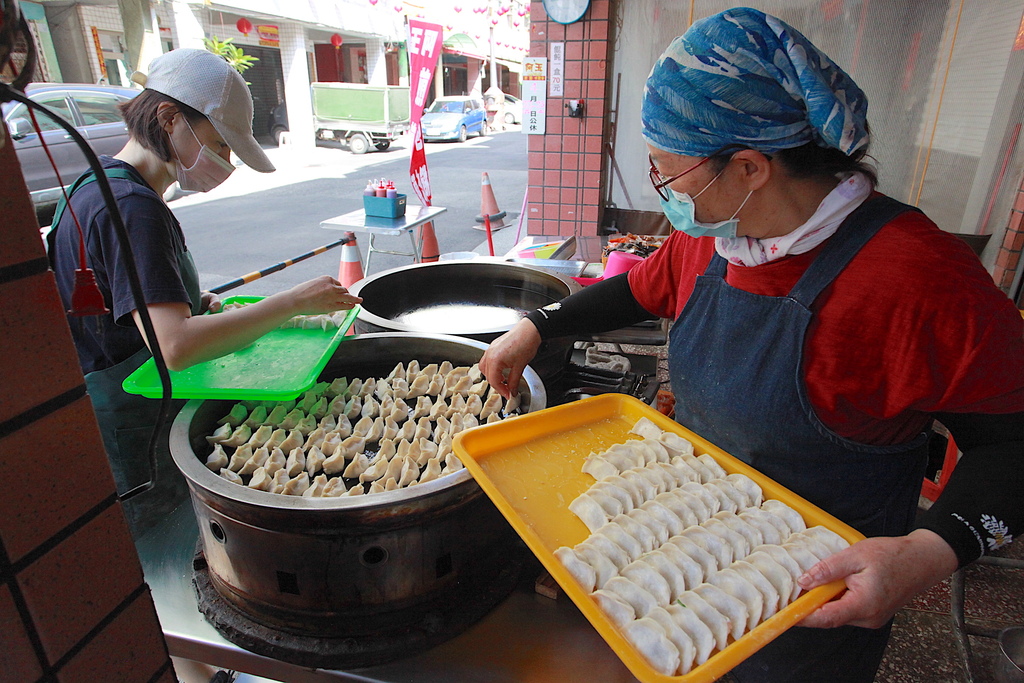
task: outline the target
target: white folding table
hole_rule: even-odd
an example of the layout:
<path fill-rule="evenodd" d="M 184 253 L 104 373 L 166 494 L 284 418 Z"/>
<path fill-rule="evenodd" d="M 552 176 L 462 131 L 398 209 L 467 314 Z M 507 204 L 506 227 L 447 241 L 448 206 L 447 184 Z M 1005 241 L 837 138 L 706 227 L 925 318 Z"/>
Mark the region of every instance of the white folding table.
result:
<path fill-rule="evenodd" d="M 447 210 L 446 207 L 407 205 L 405 216 L 393 219 L 365 215 L 365 210 L 361 209 L 321 221 L 320 227 L 326 229 L 368 233 L 368 241 L 363 272 L 369 274 L 370 260 L 373 253 L 381 253 L 413 257 L 414 261 L 418 263 L 422 261 L 422 245 L 415 232 L 416 228 L 430 221 Z M 412 244 L 412 252 L 377 249 L 374 243 L 375 236 L 398 236 L 408 233 Z"/>

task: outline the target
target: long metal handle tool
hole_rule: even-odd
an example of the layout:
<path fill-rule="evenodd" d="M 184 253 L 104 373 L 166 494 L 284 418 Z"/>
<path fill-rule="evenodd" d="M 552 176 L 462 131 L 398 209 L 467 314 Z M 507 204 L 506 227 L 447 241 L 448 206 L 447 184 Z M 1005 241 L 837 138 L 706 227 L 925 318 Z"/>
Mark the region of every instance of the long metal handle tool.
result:
<path fill-rule="evenodd" d="M 241 277 L 210 289 L 209 291 L 215 294 L 219 294 L 241 286 L 278 271 L 302 261 L 325 252 L 336 247 L 345 245 L 356 239 L 345 237 L 336 241 L 320 246 L 306 253 L 278 263 L 261 270 L 252 272 Z"/>

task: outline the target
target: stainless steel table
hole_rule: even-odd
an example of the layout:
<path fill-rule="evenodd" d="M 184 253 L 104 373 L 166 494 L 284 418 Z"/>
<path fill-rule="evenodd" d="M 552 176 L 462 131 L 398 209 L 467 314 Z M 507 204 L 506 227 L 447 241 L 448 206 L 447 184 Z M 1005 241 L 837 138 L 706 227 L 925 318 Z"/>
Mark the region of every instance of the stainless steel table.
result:
<path fill-rule="evenodd" d="M 545 683 L 635 683 L 635 679 L 571 602 L 563 595 L 556 601 L 539 596 L 525 586 L 517 589 L 486 617 L 459 636 L 428 651 L 384 665 L 349 671 L 310 669 L 251 653 L 226 640 L 200 615 L 192 585 L 192 564 L 198 533 L 191 504 L 186 502 L 136 543 L 146 580 L 150 587 L 170 655 L 289 683 L 319 683 L 327 681 L 356 681 L 368 683 Z"/>
<path fill-rule="evenodd" d="M 437 216 L 447 211 L 447 207 L 407 205 L 405 216 L 393 219 L 369 216 L 361 209 L 322 221 L 320 227 L 326 229 L 368 233 L 368 240 L 363 273 L 369 273 L 370 260 L 373 253 L 382 253 L 412 257 L 416 263 L 421 262 L 421 243 L 416 234 L 416 228 L 432 220 Z M 400 236 L 404 233 L 408 234 L 412 244 L 412 252 L 377 249 L 374 241 L 376 236 Z"/>

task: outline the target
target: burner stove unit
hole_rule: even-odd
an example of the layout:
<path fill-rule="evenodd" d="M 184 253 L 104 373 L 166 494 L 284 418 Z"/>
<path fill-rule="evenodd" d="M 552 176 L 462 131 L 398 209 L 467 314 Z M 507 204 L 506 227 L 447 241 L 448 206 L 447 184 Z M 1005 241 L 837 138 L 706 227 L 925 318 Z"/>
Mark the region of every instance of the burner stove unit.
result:
<path fill-rule="evenodd" d="M 616 354 L 625 356 L 630 360 L 631 370 L 624 372 L 594 368 L 583 365 L 584 354 L 579 349 L 573 352 L 572 359 L 557 375 L 545 381 L 549 406 L 560 405 L 591 396 L 607 393 L 624 393 L 635 397 L 649 404 L 654 404 L 660 384 L 657 377 L 658 371 L 658 359 L 653 356 L 633 354 Z"/>

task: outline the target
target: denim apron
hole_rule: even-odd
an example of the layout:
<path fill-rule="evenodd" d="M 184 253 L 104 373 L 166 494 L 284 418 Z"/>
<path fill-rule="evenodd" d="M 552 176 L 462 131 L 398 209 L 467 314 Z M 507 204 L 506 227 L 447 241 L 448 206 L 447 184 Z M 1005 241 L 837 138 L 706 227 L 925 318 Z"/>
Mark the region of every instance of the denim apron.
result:
<path fill-rule="evenodd" d="M 188 498 L 187 484 L 170 457 L 169 442 L 170 420 L 164 424 L 156 444 L 154 472 L 149 457 L 149 443 L 159 415 L 161 402 L 125 392 L 122 387 L 123 381 L 152 355 L 144 344 L 135 354 L 113 366 L 86 374 L 85 380 L 119 496 L 151 480 L 155 483 L 151 489 L 121 502 L 131 534 L 137 538 Z M 201 297 L 198 273 L 191 255 L 182 243 L 175 254 L 182 280 L 190 299 L 192 315 L 200 313 Z M 125 169 L 105 169 L 106 176 L 145 184 L 140 176 Z M 53 227 L 48 239 L 56 232 L 66 205 L 62 197 L 57 206 L 52 223 Z M 69 197 L 79 188 L 97 179 L 90 171 L 78 179 L 68 192 Z M 175 415 L 185 402 L 173 400 L 170 415 Z"/>
<path fill-rule="evenodd" d="M 868 536 L 905 534 L 911 529 L 926 462 L 926 434 L 921 434 L 909 443 L 873 447 L 842 438 L 820 422 L 810 402 L 804 380 L 803 354 L 814 301 L 880 228 L 902 212 L 915 209 L 884 196 L 867 200 L 845 220 L 786 297 L 759 296 L 732 287 L 725 282 L 727 261 L 715 253 L 705 274 L 698 277 L 692 294 L 670 332 L 669 366 L 678 422 Z M 847 626 L 828 630 L 794 627 L 732 671 L 737 681 L 809 682 L 872 681 L 887 640 L 891 624 L 875 630 Z"/>

